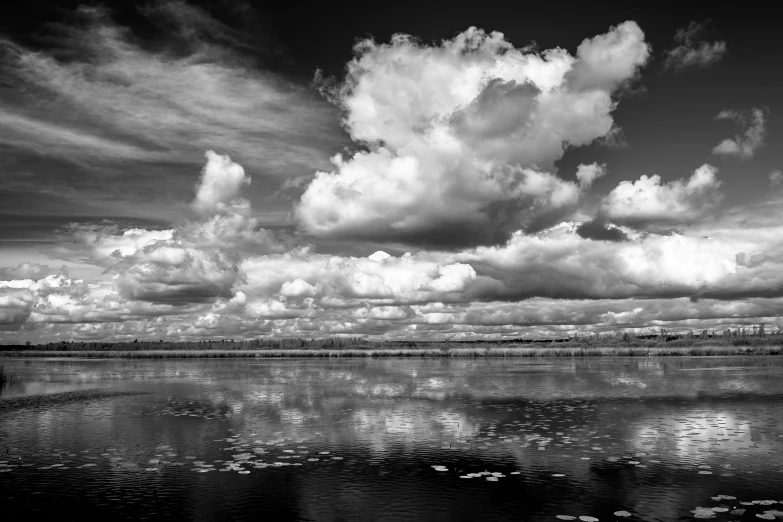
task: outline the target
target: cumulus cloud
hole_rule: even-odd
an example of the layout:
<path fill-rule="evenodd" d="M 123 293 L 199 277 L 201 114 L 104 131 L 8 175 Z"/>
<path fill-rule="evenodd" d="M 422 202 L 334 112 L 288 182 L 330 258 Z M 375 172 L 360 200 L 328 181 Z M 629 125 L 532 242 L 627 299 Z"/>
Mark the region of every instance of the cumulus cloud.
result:
<path fill-rule="evenodd" d="M 320 254 L 302 246 L 282 253 L 248 254 L 235 264 L 240 276 L 220 288 L 222 268 L 206 265 L 204 259 L 187 260 L 189 255 L 207 255 L 210 249 L 193 251 L 171 244 L 152 242 L 132 257 L 128 274 L 148 274 L 130 286 L 139 293 L 126 292 L 122 275 L 99 284 L 88 284 L 60 274 L 40 280 L 0 281 L 0 312 L 6 331 L 28 326 L 47 328 L 49 339 L 57 332 L 89 338 L 184 338 L 254 336 L 368 335 L 389 338 L 431 338 L 516 337 L 532 335 L 564 336 L 573 331 L 596 332 L 617 327 L 650 328 L 726 327 L 750 319 L 774 317 L 780 304 L 783 275 L 783 231 L 779 223 L 761 222 L 749 215 L 727 215 L 681 233 L 638 233 L 632 229 L 601 223 L 606 230 L 618 230 L 626 237 L 620 243 L 586 238 L 581 230 L 585 223 L 564 223 L 535 234 L 516 233 L 504 246 L 480 247 L 450 253 L 421 251 L 415 254 L 393 255 L 379 251 L 365 258 Z M 744 229 L 732 225 L 737 219 L 749 224 Z M 64 325 L 91 325 L 66 330 Z M 185 276 L 201 273 L 190 282 Z"/>
<path fill-rule="evenodd" d="M 22 280 L 18 281 L 0 281 L 0 331 L 7 330 L 17 330 L 26 322 L 30 315 L 34 299 L 30 292 L 27 289 L 33 284 L 33 280 Z"/>
<path fill-rule="evenodd" d="M 230 205 L 232 211 L 242 207 L 246 207 L 250 204 L 246 201 L 238 198 L 242 185 L 250 185 L 250 177 L 246 175 L 242 166 L 231 161 L 228 156 L 222 156 L 210 150 L 206 152 L 207 162 L 202 171 L 202 176 L 197 188 L 196 197 L 192 204 L 193 209 L 198 213 L 204 215 L 214 214 L 226 211 Z"/>
<path fill-rule="evenodd" d="M 55 257 L 104 271 L 100 276 L 86 281 L 33 263 L 0 268 L 0 326 L 4 340 L 111 339 L 181 339 L 351 335 L 393 339 L 560 337 L 619 328 L 652 329 L 724 328 L 750 321 L 775 322 L 783 303 L 783 228 L 776 219 L 783 203 L 772 197 L 753 208 L 739 207 L 712 213 L 721 198 L 717 169 L 705 163 L 686 178 L 665 182 L 657 175 L 622 182 L 597 202 L 590 192 L 607 173 L 606 164 L 582 163 L 563 180 L 553 168 L 566 149 L 608 139 L 619 131 L 612 118 L 618 92 L 629 87 L 648 58 L 649 48 L 637 24 L 626 22 L 582 43 L 573 56 L 561 48 L 540 52 L 514 48 L 502 35 L 473 29 L 434 46 L 396 35 L 389 44 L 360 41 L 344 82 L 320 85 L 344 112 L 344 127 L 359 147 L 333 157 L 333 171 L 293 179 L 284 190 L 305 190 L 295 211 L 304 233 L 314 236 L 372 240 L 366 245 L 351 244 L 351 256 L 330 243 L 328 253 L 318 252 L 302 233 L 264 227 L 247 194 L 258 167 L 245 168 L 210 147 L 190 206 L 198 217 L 156 230 L 108 223 L 72 224 L 64 228 Z M 173 9 L 173 16 L 196 16 L 194 42 L 221 40 L 242 47 L 245 37 L 199 18 L 202 12 Z M 742 121 L 743 114 L 727 111 L 720 116 Z M 781 176 L 770 174 L 770 184 L 780 183 Z M 406 244 L 423 246 L 404 253 Z"/>
<path fill-rule="evenodd" d="M 602 200 L 600 212 L 601 217 L 614 223 L 642 228 L 653 226 L 668 226 L 692 222 L 702 217 L 722 199 L 720 188 L 722 183 L 716 177 L 718 169 L 708 164 L 700 166 L 687 180 L 681 179 L 663 184 L 659 175 L 648 176 L 643 174 L 637 181 L 622 181 Z"/>
<path fill-rule="evenodd" d="M 673 69 L 678 71 L 690 68 L 705 68 L 720 61 L 727 51 L 726 42 L 720 41 L 708 42 L 705 38 L 710 20 L 700 23 L 693 21 L 685 28 L 678 29 L 674 37 L 675 46 L 665 52 L 666 56 L 664 63 L 664 68 Z"/>
<path fill-rule="evenodd" d="M 591 164 L 580 164 L 576 173 L 576 176 L 580 184 L 585 187 L 589 187 L 598 178 L 606 175 L 606 165 L 599 165 L 596 163 Z"/>
<path fill-rule="evenodd" d="M 38 280 L 52 273 L 54 271 L 48 267 L 50 266 L 35 263 L 24 262 L 15 267 L 0 267 L 0 280 L 22 280 L 27 279 Z"/>
<path fill-rule="evenodd" d="M 292 281 L 287 281 L 281 286 L 280 295 L 288 297 L 312 297 L 318 294 L 321 290 L 321 285 L 319 284 L 312 285 L 301 279 L 297 278 Z"/>
<path fill-rule="evenodd" d="M 131 256 L 146 246 L 155 242 L 172 240 L 174 229 L 156 230 L 132 228 L 121 231 L 116 224 L 91 224 L 69 223 L 64 229 L 64 233 L 60 243 L 52 250 L 61 258 L 90 263 L 107 268 L 125 257 Z"/>
<path fill-rule="evenodd" d="M 455 263 L 438 267 L 438 273 L 439 277 L 421 286 L 425 289 L 436 292 L 447 293 L 464 291 L 469 283 L 476 279 L 476 273 L 471 265 L 459 263 Z"/>
<path fill-rule="evenodd" d="M 371 237 L 382 240 L 454 246 L 503 242 L 514 229 L 543 227 L 568 215 L 579 198 L 580 187 L 552 173 L 554 162 L 561 158 L 565 148 L 586 145 L 613 132 L 613 93 L 635 78 L 650 54 L 642 32 L 634 22 L 625 22 L 594 38 L 583 41 L 574 57 L 559 47 L 538 53 L 528 48 L 517 49 L 500 33 L 472 28 L 437 45 L 425 45 L 406 35 L 395 35 L 388 45 L 365 39 L 357 44 L 343 83 L 322 82 L 323 91 L 344 110 L 343 124 L 353 140 L 366 146 L 367 150 L 331 158 L 335 170 L 317 172 L 296 206 L 296 215 L 306 232 L 321 237 Z M 591 175 L 583 171 L 584 180 L 595 180 L 598 170 Z"/>
<path fill-rule="evenodd" d="M 117 286 L 122 294 L 132 299 L 161 303 L 188 303 L 209 302 L 218 297 L 233 298 L 232 288 L 240 274 L 235 260 L 231 255 L 216 249 L 199 249 L 183 247 L 175 243 L 151 245 L 135 255 L 132 262 L 122 263 L 130 266 L 118 276 Z"/>
<path fill-rule="evenodd" d="M 240 196 L 241 188 L 250 184 L 250 178 L 241 166 L 226 156 L 209 151 L 192 206 L 203 217 L 196 221 L 185 221 L 175 228 L 163 230 L 130 229 L 120 232 L 116 225 L 85 225 L 73 224 L 67 227 L 62 243 L 55 251 L 62 257 L 102 266 L 115 277 L 114 284 L 119 294 L 128 299 L 162 304 L 181 305 L 213 302 L 219 298 L 231 299 L 234 295 L 233 285 L 243 278 L 239 265 L 245 255 L 287 251 L 293 239 L 289 232 L 264 229 L 252 214 L 250 202 Z"/>
<path fill-rule="evenodd" d="M 650 49 L 644 40 L 644 34 L 635 22 L 626 22 L 610 29 L 607 33 L 586 39 L 577 47 L 577 59 L 573 69 L 569 74 L 569 78 L 576 89 L 598 89 L 606 91 L 610 91 L 627 82 L 637 74 L 638 68 L 646 62 L 650 54 Z"/>
<path fill-rule="evenodd" d="M 716 117 L 716 119 L 726 119 L 733 120 L 738 124 L 744 128 L 744 134 L 738 135 L 733 139 L 725 139 L 712 149 L 713 154 L 729 156 L 735 156 L 741 159 L 749 159 L 753 157 L 757 149 L 763 145 L 765 134 L 765 113 L 762 109 L 754 108 L 748 113 L 732 110 L 722 110 Z"/>
<path fill-rule="evenodd" d="M 778 255 L 783 252 L 783 242 L 774 235 L 781 230 L 779 225 L 754 227 L 752 234 L 746 229 L 732 227 L 728 222 L 717 219 L 685 232 L 641 233 L 625 228 L 628 241 L 616 242 L 584 239 L 578 232 L 579 224 L 562 224 L 534 235 L 516 234 L 503 247 L 481 247 L 460 253 L 452 258 L 455 262 L 469 263 L 478 274 L 468 293 L 473 299 L 495 300 L 515 300 L 533 297 L 610 299 L 615 298 L 710 296 L 720 298 L 759 296 L 780 297 L 783 278 L 774 272 L 780 265 Z M 737 253 L 752 252 L 757 261 L 749 268 L 744 260 L 738 264 Z"/>
<path fill-rule="evenodd" d="M 281 235 L 260 227 L 256 219 L 251 216 L 251 204 L 240 196 L 240 188 L 250 184 L 250 178 L 239 164 L 232 162 L 230 157 L 207 151 L 207 158 L 192 206 L 203 217 L 200 221 L 186 223 L 159 239 L 149 241 L 141 248 L 119 261 L 113 268 L 118 274 L 117 284 L 122 294 L 132 299 L 164 303 L 189 303 L 212 302 L 217 298 L 234 298 L 233 286 L 244 277 L 239 267 L 243 255 L 285 251 L 287 247 Z"/>
<path fill-rule="evenodd" d="M 773 170 L 768 175 L 770 187 L 773 188 L 783 188 L 783 173 L 779 170 Z"/>
<path fill-rule="evenodd" d="M 621 184 L 604 199 L 602 219 L 561 223 L 533 233 L 516 231 L 505 244 L 450 251 L 421 251 L 396 255 L 380 250 L 364 257 L 316 253 L 310 246 L 275 241 L 275 235 L 255 224 L 249 204 L 238 204 L 247 175 L 226 156 L 209 155 L 206 165 L 221 167 L 208 175 L 206 166 L 194 201 L 210 203 L 203 218 L 163 231 L 136 229 L 120 230 L 115 226 L 71 226 L 70 257 L 107 268 L 103 279 L 93 283 L 69 277 L 66 271 L 46 276 L 42 267 L 24 265 L 7 273 L 16 278 L 0 281 L 0 328 L 7 332 L 36 331 L 42 340 L 74 336 L 86 339 L 171 338 L 360 335 L 387 338 L 497 338 L 536 335 L 562 336 L 574 331 L 595 332 L 620 326 L 636 328 L 736 325 L 742 319 L 773 316 L 776 304 L 783 296 L 783 228 L 768 216 L 778 214 L 780 202 L 772 201 L 753 212 L 730 212 L 677 232 L 636 231 L 636 227 L 692 220 L 719 197 L 715 169 L 704 164 L 689 179 L 663 183 L 655 176 Z M 528 192 L 546 194 L 549 202 L 570 202 L 570 194 L 554 196 L 546 174 L 527 178 Z M 581 165 L 574 190 L 594 180 L 602 170 L 598 165 Z M 209 183 L 223 188 L 201 191 Z M 748 300 L 766 300 L 763 306 Z"/>

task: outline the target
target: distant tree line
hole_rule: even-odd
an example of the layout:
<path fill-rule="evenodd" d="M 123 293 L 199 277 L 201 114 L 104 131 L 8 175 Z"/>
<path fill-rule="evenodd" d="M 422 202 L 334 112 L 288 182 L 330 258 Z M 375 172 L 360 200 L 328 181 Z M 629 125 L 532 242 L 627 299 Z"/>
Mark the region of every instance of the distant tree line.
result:
<path fill-rule="evenodd" d="M 654 347 L 659 346 L 682 347 L 705 345 L 734 346 L 783 345 L 783 331 L 779 328 L 773 331 L 762 324 L 716 331 L 703 330 L 699 331 L 673 332 L 662 328 L 657 333 L 637 334 L 633 330 L 608 332 L 597 334 L 575 334 L 567 338 L 538 340 L 534 339 L 420 341 L 406 340 L 372 341 L 359 337 L 294 338 L 218 339 L 196 341 L 136 340 L 123 342 L 103 342 L 65 341 L 33 344 L 29 341 L 24 345 L 0 345 L 0 351 L 28 350 L 33 351 L 131 351 L 154 350 L 220 350 L 224 351 L 243 350 L 318 350 L 363 349 L 446 348 L 472 345 L 512 347 L 516 346 L 543 347 L 555 345 L 563 347 L 590 347 L 603 346 Z"/>

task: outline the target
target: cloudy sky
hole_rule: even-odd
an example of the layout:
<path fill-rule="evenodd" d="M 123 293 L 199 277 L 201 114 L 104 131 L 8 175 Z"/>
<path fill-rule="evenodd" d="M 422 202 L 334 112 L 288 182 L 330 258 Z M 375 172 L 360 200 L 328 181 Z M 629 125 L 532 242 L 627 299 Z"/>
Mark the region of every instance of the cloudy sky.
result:
<path fill-rule="evenodd" d="M 783 38 L 765 8 L 693 10 L 684 5 L 547 7 L 441 7 L 433 1 L 358 7 L 295 3 L 264 8 L 233 0 L 88 3 L 30 0 L 3 12 L 0 35 L 0 342 L 79 340 L 186 339 L 353 335 L 381 339 L 440 339 L 564 337 L 575 332 L 718 329 L 757 323 L 783 327 L 783 111 L 779 53 Z"/>

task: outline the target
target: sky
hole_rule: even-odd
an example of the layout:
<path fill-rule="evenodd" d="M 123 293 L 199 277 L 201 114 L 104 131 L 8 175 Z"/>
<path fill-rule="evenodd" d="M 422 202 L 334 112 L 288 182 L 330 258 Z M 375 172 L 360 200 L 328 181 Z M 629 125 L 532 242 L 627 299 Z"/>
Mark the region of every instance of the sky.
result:
<path fill-rule="evenodd" d="M 0 22 L 0 343 L 346 336 L 409 340 L 554 338 L 631 330 L 641 333 L 734 328 L 755 324 L 783 328 L 783 111 L 779 53 L 783 40 L 772 9 L 762 5 L 691 7 L 686 3 L 618 4 L 481 5 L 422 1 L 379 5 L 313 3 L 260 6 L 235 0 L 193 2 L 181 0 L 96 3 L 32 0 L 6 7 Z"/>

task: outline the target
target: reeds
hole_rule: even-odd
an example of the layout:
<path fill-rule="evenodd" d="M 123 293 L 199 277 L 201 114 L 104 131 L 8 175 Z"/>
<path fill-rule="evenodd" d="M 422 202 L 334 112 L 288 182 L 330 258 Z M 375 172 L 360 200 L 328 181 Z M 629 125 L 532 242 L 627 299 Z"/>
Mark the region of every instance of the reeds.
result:
<path fill-rule="evenodd" d="M 61 342 L 38 345 L 0 346 L 0 356 L 45 356 L 171 358 L 190 357 L 205 358 L 264 357 L 529 357 L 553 356 L 566 357 L 591 356 L 618 356 L 779 354 L 783 348 L 783 332 L 770 333 L 762 324 L 754 327 L 712 332 L 707 331 L 670 333 L 662 329 L 656 334 L 638 335 L 631 331 L 620 331 L 598 335 L 574 336 L 566 339 L 540 340 L 514 339 L 510 340 L 429 342 L 425 341 L 371 341 L 356 337 L 340 337 L 307 339 L 291 338 L 262 338 L 246 340 L 221 339 L 217 340 L 171 342 L 167 341 L 99 342 Z"/>
<path fill-rule="evenodd" d="M 528 347 L 522 346 L 502 347 L 484 346 L 480 347 L 418 348 L 302 349 L 220 350 L 126 350 L 104 351 L 53 351 L 37 350 L 13 352 L 0 352 L 0 356 L 23 357 L 70 357 L 103 358 L 281 358 L 291 357 L 445 357 L 491 358 L 512 357 L 566 357 L 621 356 L 646 357 L 659 356 L 712 356 L 739 355 L 780 355 L 783 350 L 783 346 L 777 345 L 742 346 L 726 346 L 701 344 L 692 346 L 636 347 L 613 347 L 609 346 L 575 347 L 562 346 L 542 347 Z"/>

